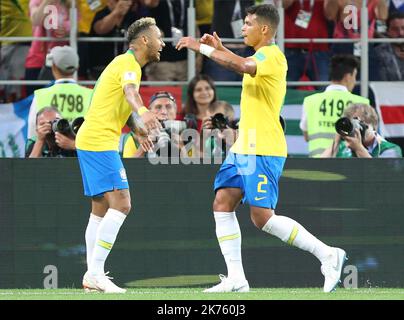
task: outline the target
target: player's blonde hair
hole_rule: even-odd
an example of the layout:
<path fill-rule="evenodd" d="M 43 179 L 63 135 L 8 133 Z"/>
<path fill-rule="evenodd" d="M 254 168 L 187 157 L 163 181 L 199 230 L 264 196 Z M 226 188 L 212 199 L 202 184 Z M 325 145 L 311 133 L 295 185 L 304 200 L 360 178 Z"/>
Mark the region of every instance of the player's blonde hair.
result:
<path fill-rule="evenodd" d="M 154 18 L 149 17 L 145 17 L 137 20 L 129 26 L 127 36 L 128 42 L 130 43 L 134 40 L 143 32 L 153 26 L 156 26 L 156 22 Z"/>

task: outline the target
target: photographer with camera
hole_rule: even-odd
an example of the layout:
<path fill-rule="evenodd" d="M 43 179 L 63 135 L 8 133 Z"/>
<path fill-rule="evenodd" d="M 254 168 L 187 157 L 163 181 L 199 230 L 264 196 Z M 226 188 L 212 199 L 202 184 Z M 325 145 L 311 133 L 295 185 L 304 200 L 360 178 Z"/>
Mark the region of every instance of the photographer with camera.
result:
<path fill-rule="evenodd" d="M 173 144 L 176 151 L 178 149 L 177 155 L 183 145 L 180 138 L 181 131 L 185 129 L 186 125 L 184 121 L 179 121 L 175 120 L 177 115 L 177 106 L 175 98 L 170 92 L 164 91 L 159 91 L 152 95 L 149 102 L 149 110 L 156 115 L 162 126 L 160 130 L 156 129 L 149 135 L 150 139 L 154 142 L 156 151 L 167 148 L 169 157 L 171 154 L 171 144 Z M 140 158 L 145 156 L 145 151 L 140 147 L 142 139 L 144 138 L 136 134 L 136 130 L 133 130 L 124 136 L 123 141 L 123 148 L 122 153 L 124 158 Z M 155 152 L 150 152 L 151 154 Z"/>
<path fill-rule="evenodd" d="M 209 116 L 202 120 L 202 137 L 204 150 L 201 150 L 205 156 L 218 157 L 225 157 L 229 148 L 233 145 L 237 137 L 237 123 L 235 120 L 235 113 L 233 107 L 227 101 L 219 100 L 214 102 L 209 106 L 208 111 Z"/>
<path fill-rule="evenodd" d="M 26 147 L 26 157 L 32 158 L 49 157 L 76 157 L 74 133 L 69 123 L 66 119 L 62 119 L 61 115 L 55 107 L 45 107 L 39 111 L 37 115 L 36 126 L 37 135 L 27 140 Z"/>
<path fill-rule="evenodd" d="M 321 156 L 322 157 L 350 158 L 354 157 L 361 158 L 391 158 L 402 157 L 402 153 L 401 148 L 397 145 L 387 141 L 377 133 L 378 123 L 378 117 L 376 111 L 369 105 L 359 103 L 350 105 L 344 112 L 343 117 L 338 120 L 335 125 L 336 134 L 332 146 L 325 150 Z"/>
<path fill-rule="evenodd" d="M 299 126 L 303 133 L 304 137 L 308 144 L 309 157 L 319 157 L 325 149 L 329 147 L 333 142 L 335 122 L 342 116 L 344 110 L 348 107 L 350 103 L 359 103 L 370 104 L 368 99 L 351 93 L 355 86 L 356 78 L 360 64 L 357 58 L 352 55 L 337 55 L 331 58 L 330 73 L 331 84 L 321 93 L 316 93 L 305 98 L 304 100 L 301 120 Z"/>

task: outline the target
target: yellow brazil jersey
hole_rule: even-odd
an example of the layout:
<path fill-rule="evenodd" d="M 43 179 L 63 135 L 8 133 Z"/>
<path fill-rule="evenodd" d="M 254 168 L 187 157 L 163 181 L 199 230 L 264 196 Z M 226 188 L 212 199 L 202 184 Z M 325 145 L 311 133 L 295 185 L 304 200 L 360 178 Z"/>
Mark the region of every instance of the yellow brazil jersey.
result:
<path fill-rule="evenodd" d="M 268 46 L 262 47 L 252 56 L 257 65 L 256 75 L 252 77 L 248 74 L 244 74 L 242 86 L 241 101 L 240 100 L 241 115 L 239 125 L 239 137 L 231 149 L 233 153 L 272 156 L 287 157 L 287 149 L 286 140 L 279 119 L 281 108 L 283 104 L 286 91 L 286 85 L 287 63 L 286 58 L 277 45 L 272 44 Z"/>
<path fill-rule="evenodd" d="M 97 81 L 93 93 L 89 109 L 85 117 L 85 121 L 81 127 L 76 138 L 76 148 L 89 151 L 105 151 L 114 150 L 118 151 L 121 132 L 131 113 L 132 109 L 126 100 L 124 93 L 124 86 L 130 83 L 135 84 L 137 89 L 139 89 L 141 77 L 141 68 L 136 60 L 132 51 L 128 50 L 127 52 L 116 57 L 104 70 Z"/>

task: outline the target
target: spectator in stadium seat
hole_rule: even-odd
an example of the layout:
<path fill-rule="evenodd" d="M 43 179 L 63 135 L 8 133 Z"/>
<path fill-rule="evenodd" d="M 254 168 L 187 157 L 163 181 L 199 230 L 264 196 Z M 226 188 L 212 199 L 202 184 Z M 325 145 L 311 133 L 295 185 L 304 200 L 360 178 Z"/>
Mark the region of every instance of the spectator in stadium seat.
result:
<path fill-rule="evenodd" d="M 303 104 L 302 117 L 300 123 L 300 127 L 308 144 L 310 157 L 319 157 L 325 149 L 331 145 L 333 140 L 335 131 L 334 127 L 335 123 L 342 115 L 345 108 L 352 102 L 369 104 L 369 100 L 351 93 L 354 88 L 359 67 L 359 62 L 357 58 L 352 55 L 336 55 L 331 60 L 330 72 L 331 84 L 326 88 L 324 92 L 311 95 L 305 98 Z"/>
<path fill-rule="evenodd" d="M 391 158 L 402 157 L 402 152 L 400 147 L 393 143 L 387 141 L 377 133 L 378 125 L 378 117 L 375 109 L 368 105 L 364 104 L 353 104 L 344 111 L 343 116 L 352 119 L 356 118 L 366 125 L 367 127 L 362 134 L 360 129 L 356 128 L 355 131 L 354 136 L 342 136 L 336 133 L 335 135 L 334 143 L 320 156 L 325 157 L 348 158 L 356 157 L 359 158 Z"/>
<path fill-rule="evenodd" d="M 36 118 L 36 127 L 37 135 L 27 140 L 26 147 L 26 157 L 32 158 L 49 157 L 76 157 L 77 155 L 75 151 L 75 139 L 73 135 L 66 135 L 59 132 L 53 132 L 52 127 L 52 122 L 62 118 L 57 109 L 53 107 L 47 107 L 39 111 Z"/>
<path fill-rule="evenodd" d="M 18 0 L 10 1 L 0 1 L 0 37 L 13 37 L 32 36 L 32 26 L 28 14 L 28 6 L 29 0 Z M 12 42 L 0 41 L 0 80 L 20 80 L 24 79 L 24 75 L 25 69 L 24 65 L 31 42 Z M 0 103 L 19 101 L 24 97 L 23 86 L 17 85 L 0 85 Z"/>
<path fill-rule="evenodd" d="M 404 81 L 404 43 L 383 43 L 378 45 L 374 49 L 374 61 L 370 64 L 377 67 L 374 69 L 377 70 L 378 76 L 375 80 L 390 81 Z M 404 12 L 397 12 L 390 15 L 387 21 L 387 37 L 392 38 L 404 38 Z"/>
<path fill-rule="evenodd" d="M 177 116 L 177 106 L 176 101 L 174 97 L 171 93 L 164 91 L 159 91 L 152 95 L 149 102 L 149 107 L 150 111 L 156 115 L 157 119 L 161 122 L 168 120 L 175 120 Z M 123 145 L 122 153 L 124 158 L 140 158 L 145 156 L 145 151 L 141 148 L 135 132 L 132 131 L 124 135 L 122 146 Z M 156 136 L 150 138 L 157 140 L 159 135 L 154 135 Z M 175 137 L 176 141 L 180 142 L 179 141 L 179 137 Z M 171 137 L 171 138 L 173 142 L 173 137 Z"/>
<path fill-rule="evenodd" d="M 229 0 L 225 1 L 214 1 L 214 7 L 211 31 L 215 31 L 221 38 L 230 38 L 241 39 L 241 29 L 245 15 L 245 9 L 254 4 L 254 0 L 240 0 L 238 5 L 236 0 Z M 205 58 L 205 60 L 202 72 L 203 73 L 209 76 L 215 81 L 241 81 L 243 76 L 233 71 L 227 69 Z M 245 57 L 251 56 L 255 53 L 251 48 L 246 46 L 241 42 L 236 42 L 234 43 L 226 43 L 226 49 L 227 48 L 237 55 Z M 232 24 L 235 25 L 235 29 L 232 28 Z"/>
<path fill-rule="evenodd" d="M 30 0 L 29 7 L 30 16 L 32 23 L 32 33 L 34 37 L 48 37 L 63 38 L 69 36 L 70 26 L 69 12 L 70 6 L 70 1 L 54 0 Z M 45 60 L 46 54 L 50 52 L 51 48 L 62 45 L 67 44 L 67 42 L 59 41 L 50 41 L 52 42 L 39 41 L 33 40 L 27 56 L 25 64 L 25 80 L 37 80 L 41 71 L 41 69 L 45 67 Z M 46 19 L 48 11 L 45 9 L 49 6 L 55 6 L 57 10 L 57 21 L 54 21 L 55 17 Z M 32 94 L 34 90 L 42 86 L 27 86 L 27 95 Z M 50 15 L 55 14 L 55 12 L 51 11 Z"/>
<path fill-rule="evenodd" d="M 217 97 L 216 92 L 216 88 L 214 82 L 211 77 L 201 74 L 196 76 L 192 79 L 188 85 L 187 92 L 187 97 L 183 111 L 186 119 L 194 118 L 195 124 L 194 128 L 201 132 L 202 126 L 202 120 L 209 116 L 209 107 L 212 103 L 216 101 Z"/>
<path fill-rule="evenodd" d="M 66 46 L 58 46 L 52 48 L 48 56 L 54 78 L 56 79 L 55 84 L 50 87 L 41 89 L 35 90 L 34 94 L 34 98 L 31 105 L 28 120 L 28 138 L 31 138 L 35 133 L 36 121 L 37 113 L 42 109 L 48 106 L 52 106 L 59 110 L 60 115 L 70 122 L 79 117 L 84 117 L 87 112 L 90 102 L 93 90 L 77 84 L 73 74 L 78 70 L 79 64 L 79 58 L 77 53 L 72 47 Z"/>
<path fill-rule="evenodd" d="M 129 25 L 146 14 L 144 5 L 143 7 L 139 0 L 108 0 L 105 8 L 98 12 L 96 14 L 92 22 L 90 35 L 96 37 L 96 36 L 107 37 L 124 37 Z M 90 74 L 93 79 L 98 79 L 99 76 L 108 64 L 118 55 L 124 52 L 128 48 L 124 48 L 124 42 L 93 42 L 89 48 L 89 54 L 91 58 L 89 62 Z"/>
<path fill-rule="evenodd" d="M 283 4 L 285 11 L 285 38 L 329 38 L 328 27 L 328 22 L 327 20 L 335 9 L 335 1 L 311 0 L 283 0 Z M 285 43 L 285 54 L 288 61 L 288 68 L 287 81 L 309 80 L 307 78 L 313 81 L 328 81 L 328 69 L 330 56 L 328 43 Z"/>
<path fill-rule="evenodd" d="M 361 13 L 362 4 L 363 0 L 324 0 L 330 2 L 338 3 L 338 5 L 329 16 L 335 23 L 334 33 L 333 38 L 340 39 L 360 39 Z M 367 0 L 367 6 L 369 23 L 368 34 L 368 38 L 374 38 L 376 33 L 381 32 L 378 28 L 378 24 L 382 29 L 388 16 L 388 9 L 385 0 Z M 360 43 L 358 42 L 355 44 L 352 43 L 348 44 L 332 44 L 332 50 L 334 54 L 353 54 L 356 56 L 360 56 Z M 358 29 L 348 28 L 343 24 L 347 21 L 354 25 L 353 20 L 356 18 Z M 345 10 L 345 8 L 350 5 L 357 7 L 356 11 Z M 347 16 L 356 13 L 358 15 L 351 18 Z"/>
<path fill-rule="evenodd" d="M 171 37 L 175 39 L 174 41 L 167 41 L 166 45 L 161 54 L 161 58 L 159 63 L 152 63 L 145 67 L 146 78 L 151 81 L 187 81 L 187 55 L 186 51 L 180 52 L 175 51 L 175 45 L 176 41 L 188 32 L 187 29 L 187 9 L 189 5 L 189 0 L 144 0 L 144 4 L 149 8 L 149 12 L 151 17 L 155 18 L 157 25 L 163 33 L 163 37 Z"/>

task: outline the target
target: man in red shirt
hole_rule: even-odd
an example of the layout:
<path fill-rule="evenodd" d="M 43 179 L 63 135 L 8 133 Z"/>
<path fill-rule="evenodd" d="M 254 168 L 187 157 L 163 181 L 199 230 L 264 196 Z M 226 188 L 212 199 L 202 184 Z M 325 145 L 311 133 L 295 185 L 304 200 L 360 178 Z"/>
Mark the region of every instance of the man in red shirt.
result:
<path fill-rule="evenodd" d="M 331 19 L 331 14 L 337 9 L 333 6 L 338 6 L 337 1 L 310 0 L 283 0 L 283 5 L 285 9 L 285 38 L 329 38 L 327 19 Z M 328 70 L 330 55 L 328 43 L 318 43 L 314 44 L 308 43 L 285 43 L 285 52 L 289 66 L 287 78 L 288 81 L 298 81 L 303 75 L 308 76 L 311 81 L 328 81 Z"/>

